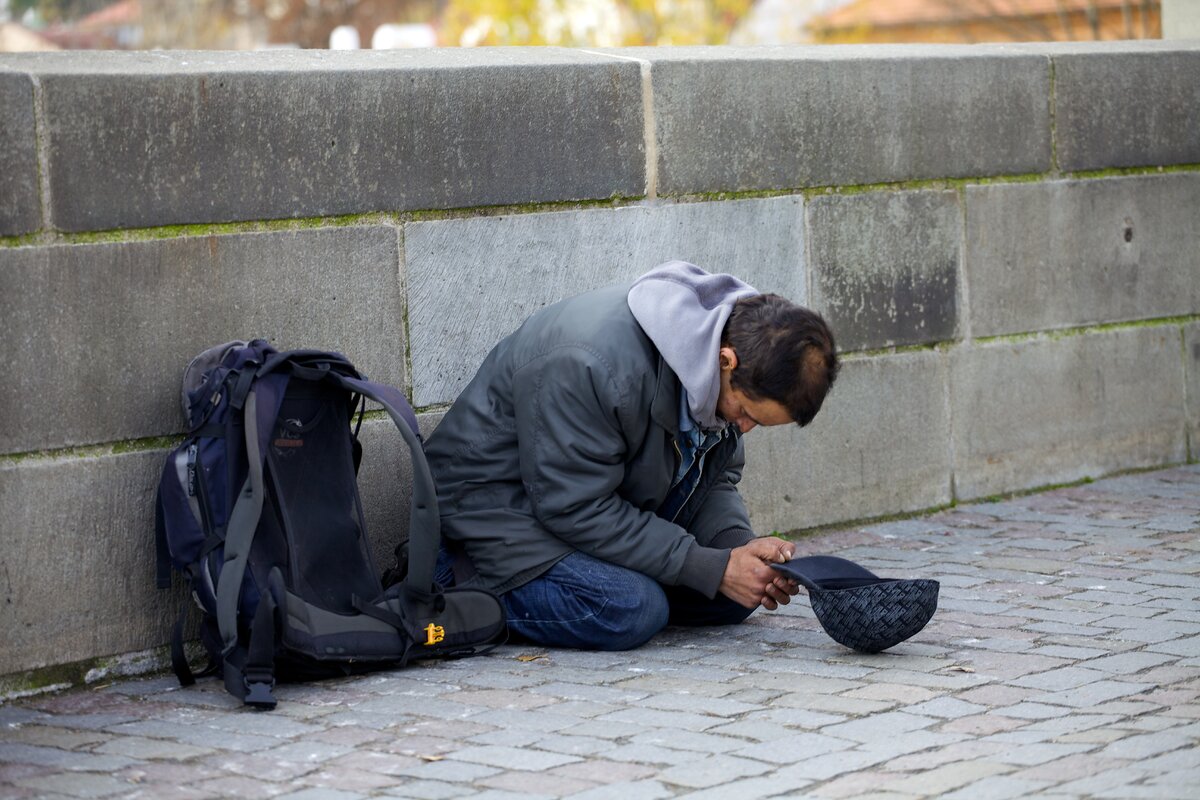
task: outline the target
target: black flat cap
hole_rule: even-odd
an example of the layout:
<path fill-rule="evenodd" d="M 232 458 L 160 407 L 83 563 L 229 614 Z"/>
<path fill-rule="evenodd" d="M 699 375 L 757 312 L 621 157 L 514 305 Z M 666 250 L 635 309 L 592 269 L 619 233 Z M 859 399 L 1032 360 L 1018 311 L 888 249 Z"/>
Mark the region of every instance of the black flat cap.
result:
<path fill-rule="evenodd" d="M 925 579 L 909 580 L 881 578 L 853 561 L 833 556 L 807 556 L 770 566 L 806 587 L 814 613 L 827 634 L 836 641 L 859 652 L 877 653 L 908 639 L 924 628 L 936 610 L 939 587 L 938 581 Z"/>

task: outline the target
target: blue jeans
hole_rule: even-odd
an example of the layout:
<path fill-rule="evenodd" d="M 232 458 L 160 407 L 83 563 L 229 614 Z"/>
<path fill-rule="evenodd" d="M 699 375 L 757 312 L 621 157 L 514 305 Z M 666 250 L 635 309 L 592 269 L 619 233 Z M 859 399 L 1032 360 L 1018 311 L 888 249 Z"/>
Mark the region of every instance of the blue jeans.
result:
<path fill-rule="evenodd" d="M 695 626 L 738 624 L 753 612 L 718 594 L 713 600 L 687 587 L 667 587 L 638 572 L 575 552 L 560 561 L 536 579 L 501 595 L 510 632 L 539 645 L 592 650 L 625 650 L 635 648 L 645 643 L 668 624 Z M 443 549 L 439 556 L 436 580 L 446 586 L 453 582 L 448 553 Z"/>

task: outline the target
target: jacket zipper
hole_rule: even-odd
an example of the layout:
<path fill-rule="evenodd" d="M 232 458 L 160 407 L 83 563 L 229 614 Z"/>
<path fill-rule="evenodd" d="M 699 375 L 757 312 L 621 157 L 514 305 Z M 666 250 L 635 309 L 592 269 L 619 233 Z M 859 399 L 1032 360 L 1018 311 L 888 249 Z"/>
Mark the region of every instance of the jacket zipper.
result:
<path fill-rule="evenodd" d="M 696 481 L 689 493 L 669 521 L 674 522 L 686 507 L 697 490 L 703 482 L 704 476 L 704 463 L 707 456 L 710 452 L 720 446 L 726 438 L 726 434 L 722 433 L 721 439 L 703 452 L 700 456 L 697 466 L 698 476 Z M 678 451 L 677 443 L 676 447 Z M 682 461 L 682 455 L 680 457 Z"/>

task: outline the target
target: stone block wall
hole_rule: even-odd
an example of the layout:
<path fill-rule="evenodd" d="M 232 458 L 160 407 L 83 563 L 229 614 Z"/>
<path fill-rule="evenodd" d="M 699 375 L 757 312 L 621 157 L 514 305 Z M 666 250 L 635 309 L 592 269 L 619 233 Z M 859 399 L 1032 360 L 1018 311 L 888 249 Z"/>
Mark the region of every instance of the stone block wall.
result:
<path fill-rule="evenodd" d="M 683 258 L 817 308 L 832 322 L 846 366 L 823 411 L 809 428 L 752 431 L 744 493 L 761 533 L 904 512 L 1200 456 L 1200 43 L 1146 42 L 1090 45 L 951 46 L 237 53 L 83 53 L 0 56 L 0 352 L 8 375 L 0 385 L 0 638 L 0 688 L 19 686 L 24 673 L 58 665 L 95 666 L 107 656 L 161 647 L 182 595 L 153 589 L 153 496 L 163 458 L 182 431 L 177 381 L 189 356 L 217 342 L 260 335 L 280 346 L 340 349 L 373 378 L 402 386 L 431 430 L 492 345 L 536 309 L 574 292 L 632 278 L 665 259 Z M 384 562 L 406 527 L 408 468 L 398 437 L 378 415 L 366 424 L 363 490 L 376 556 Z"/>

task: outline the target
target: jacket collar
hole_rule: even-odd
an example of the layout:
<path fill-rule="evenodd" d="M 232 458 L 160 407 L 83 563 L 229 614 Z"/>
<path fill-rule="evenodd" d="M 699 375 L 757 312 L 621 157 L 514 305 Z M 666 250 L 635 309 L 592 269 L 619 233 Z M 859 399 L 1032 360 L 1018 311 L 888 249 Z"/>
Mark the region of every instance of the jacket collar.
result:
<path fill-rule="evenodd" d="M 660 355 L 658 366 L 658 380 L 650 410 L 651 417 L 658 424 L 669 431 L 673 436 L 679 433 L 679 413 L 680 393 L 682 389 L 679 379 Z"/>

